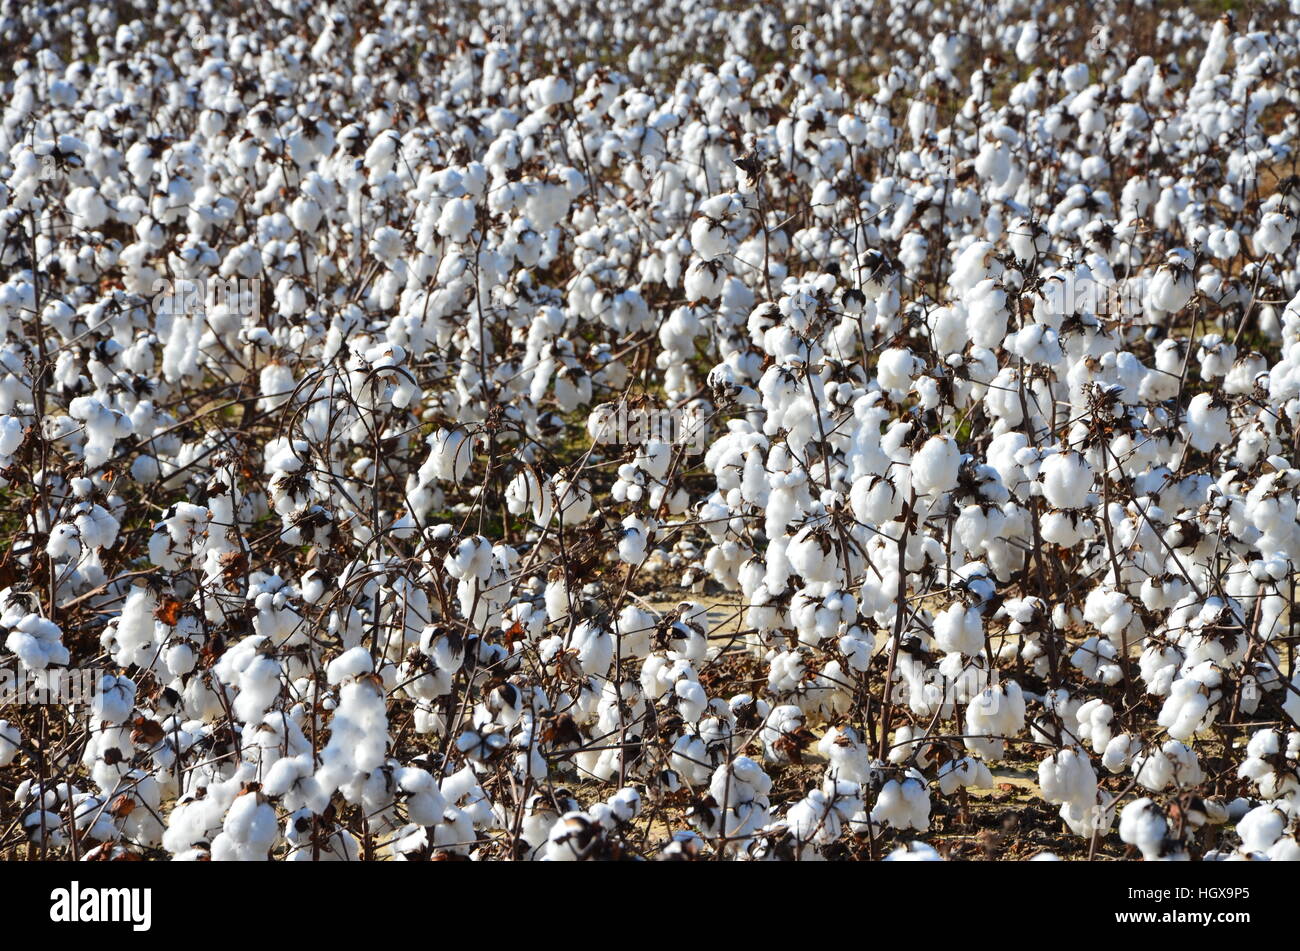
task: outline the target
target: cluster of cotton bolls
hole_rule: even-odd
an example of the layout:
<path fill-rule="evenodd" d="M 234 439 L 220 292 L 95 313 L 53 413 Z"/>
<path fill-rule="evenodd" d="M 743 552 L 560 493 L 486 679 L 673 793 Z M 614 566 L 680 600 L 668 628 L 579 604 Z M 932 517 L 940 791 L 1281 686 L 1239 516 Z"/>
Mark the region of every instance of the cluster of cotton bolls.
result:
<path fill-rule="evenodd" d="M 1300 855 L 1300 689 L 1295 588 L 1300 555 L 1300 2 L 1214 18 L 1152 2 L 1074 6 L 1027 0 L 971 5 L 848 0 L 710 7 L 681 0 L 480 5 L 260 3 L 238 14 L 160 4 L 57 1 L 6 8 L 0 123 L 0 508 L 10 541 L 0 560 L 0 672 L 46 687 L 71 669 L 95 672 L 89 699 L 0 708 L 0 780 L 21 814 L 0 839 L 48 855 L 250 860 L 955 858 L 1006 770 L 1029 776 L 1061 855 L 1277 859 Z M 1099 21 L 1130 26 L 1104 50 L 1089 42 Z"/>

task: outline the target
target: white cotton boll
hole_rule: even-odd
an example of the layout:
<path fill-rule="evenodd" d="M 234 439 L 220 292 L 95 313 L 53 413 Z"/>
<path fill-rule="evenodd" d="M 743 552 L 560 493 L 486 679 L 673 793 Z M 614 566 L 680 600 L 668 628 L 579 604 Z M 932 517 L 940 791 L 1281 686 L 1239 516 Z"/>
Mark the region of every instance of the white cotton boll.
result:
<path fill-rule="evenodd" d="M 710 261 L 727 253 L 730 247 L 730 238 L 721 223 L 709 217 L 701 217 L 696 219 L 691 228 L 690 237 L 692 247 L 702 260 Z"/>
<path fill-rule="evenodd" d="M 20 448 L 25 436 L 25 428 L 21 419 L 13 416 L 2 416 L 0 420 L 0 459 L 8 459 Z"/>
<path fill-rule="evenodd" d="M 476 213 L 473 200 L 467 197 L 451 199 L 443 207 L 437 223 L 437 230 L 440 235 L 462 245 L 467 241 L 474 226 Z"/>
<path fill-rule="evenodd" d="M 365 674 L 373 672 L 374 668 L 369 649 L 359 645 L 345 652 L 330 662 L 327 668 L 327 681 L 332 686 L 336 686 Z"/>
<path fill-rule="evenodd" d="M 214 861 L 267 861 L 279 837 L 279 828 L 274 808 L 267 803 L 256 793 L 247 793 L 237 797 L 227 813 L 223 825 L 223 832 L 212 843 L 212 857 Z"/>
<path fill-rule="evenodd" d="M 1245 814 L 1236 826 L 1236 831 L 1242 842 L 1242 850 L 1247 853 L 1266 853 L 1279 840 L 1289 821 L 1287 813 L 1273 804 L 1257 806 Z"/>
<path fill-rule="evenodd" d="M 1000 759 L 1005 754 L 1006 738 L 1018 735 L 1025 725 L 1025 699 L 1019 684 L 1014 681 L 1006 681 L 996 685 L 988 686 L 969 702 L 966 712 L 966 730 L 969 736 L 963 740 L 966 746 L 986 760 Z"/>
<path fill-rule="evenodd" d="M 1070 657 L 1070 663 L 1091 680 L 1111 686 L 1120 682 L 1123 678 L 1123 670 L 1117 662 L 1120 653 L 1112 641 L 1104 637 L 1093 636 L 1086 639 Z"/>
<path fill-rule="evenodd" d="M 1083 615 L 1085 621 L 1094 626 L 1108 638 L 1118 638 L 1135 618 L 1133 605 L 1123 593 L 1104 585 L 1091 589 L 1085 599 Z M 1108 653 L 1107 657 L 1115 657 L 1115 653 Z"/>
<path fill-rule="evenodd" d="M 701 259 L 695 259 L 684 276 L 684 289 L 687 300 L 692 302 L 717 300 L 721 295 L 727 272 L 721 261 L 708 261 Z"/>
<path fill-rule="evenodd" d="M 1275 800 L 1290 796 L 1300 790 L 1300 774 L 1297 770 L 1297 755 L 1300 751 L 1300 733 L 1295 732 L 1289 733 L 1289 742 L 1284 745 L 1277 730 L 1264 729 L 1254 733 L 1247 746 L 1247 757 L 1237 769 L 1238 778 L 1249 779 L 1257 784 L 1261 799 Z"/>
<path fill-rule="evenodd" d="M 1106 754 L 1112 739 L 1111 723 L 1114 712 L 1112 707 L 1098 697 L 1081 704 L 1076 712 L 1077 734 L 1090 745 L 1093 752 L 1099 755 Z"/>
<path fill-rule="evenodd" d="M 92 469 L 102 465 L 112 457 L 117 440 L 130 436 L 135 430 L 130 418 L 119 412 L 108 408 L 92 397 L 78 397 L 69 402 L 68 413 L 72 418 L 82 421 L 86 438 L 83 450 L 86 468 Z"/>
<path fill-rule="evenodd" d="M 889 348 L 881 352 L 877 365 L 878 380 L 882 388 L 889 391 L 890 398 L 896 402 L 901 401 L 911 388 L 913 378 L 924 369 L 924 363 L 907 349 Z"/>
<path fill-rule="evenodd" d="M 620 613 L 615 624 L 615 631 L 620 640 L 620 651 L 623 658 L 632 660 L 643 659 L 650 651 L 652 635 L 657 626 L 657 618 L 654 614 L 635 605 L 627 605 Z"/>
<path fill-rule="evenodd" d="M 1091 489 L 1094 475 L 1092 468 L 1082 454 L 1072 451 L 1051 454 L 1044 460 L 1040 471 L 1044 496 L 1050 505 L 1059 509 L 1075 509 L 1085 507 L 1088 503 L 1088 494 Z"/>
<path fill-rule="evenodd" d="M 1170 252 L 1166 264 L 1158 268 L 1148 287 L 1148 296 L 1151 303 L 1157 310 L 1169 313 L 1175 313 L 1181 310 L 1190 300 L 1195 290 L 1192 272 L 1182 257 L 1176 252 Z"/>
<path fill-rule="evenodd" d="M 1119 833 L 1122 841 L 1138 848 L 1145 860 L 1154 861 L 1168 857 L 1167 841 L 1169 829 L 1163 812 L 1150 798 L 1140 798 L 1126 806 L 1121 813 Z"/>
<path fill-rule="evenodd" d="M 614 642 L 610 632 L 585 619 L 575 627 L 569 638 L 569 648 L 576 652 L 578 662 L 585 675 L 603 677 L 607 675 L 614 658 Z"/>
<path fill-rule="evenodd" d="M 889 779 L 882 787 L 870 815 L 872 822 L 900 830 L 912 829 L 923 832 L 929 829 L 930 799 L 923 777 L 912 769 L 903 779 Z"/>
<path fill-rule="evenodd" d="M 292 369 L 284 363 L 271 362 L 262 369 L 259 375 L 259 381 L 261 397 L 258 402 L 258 407 L 263 411 L 271 411 L 287 403 L 291 397 L 295 382 Z"/>
<path fill-rule="evenodd" d="M 1142 746 L 1140 739 L 1123 732 L 1111 739 L 1107 744 L 1102 756 L 1103 765 L 1110 773 L 1119 773 L 1127 769 L 1133 758 L 1140 753 Z"/>
<path fill-rule="evenodd" d="M 118 724 L 129 722 L 134 706 L 136 686 L 128 677 L 105 674 L 101 678 L 91 705 L 94 720 Z"/>
<path fill-rule="evenodd" d="M 14 761 L 21 746 L 22 740 L 21 734 L 16 724 L 12 724 L 6 720 L 0 720 L 0 768 L 8 766 Z"/>
<path fill-rule="evenodd" d="M 558 474 L 552 477 L 551 486 L 559 519 L 566 526 L 575 526 L 585 522 L 592 512 L 593 502 L 589 484 L 585 480 L 572 482 Z"/>
<path fill-rule="evenodd" d="M 962 456 L 955 440 L 946 436 L 936 436 L 927 440 L 913 457 L 911 464 L 911 484 L 918 494 L 933 496 L 949 491 L 956 487 Z"/>
<path fill-rule="evenodd" d="M 1039 766 L 1038 773 L 1040 787 L 1046 800 L 1058 804 L 1073 804 L 1086 808 L 1095 804 L 1097 792 L 1097 778 L 1088 757 L 1081 751 L 1071 747 L 1049 755 Z"/>
<path fill-rule="evenodd" d="M 968 312 L 966 324 L 969 337 L 975 346 L 992 350 L 1000 346 L 1005 338 L 1010 314 L 1006 290 L 992 279 L 986 279 L 977 284 L 968 294 L 966 300 Z"/>
<path fill-rule="evenodd" d="M 1176 740 L 1169 740 L 1161 747 L 1133 757 L 1131 768 L 1139 784 L 1156 793 L 1172 785 L 1185 788 L 1197 785 L 1205 778 L 1195 753 L 1183 743 Z"/>
<path fill-rule="evenodd" d="M 765 720 L 758 736 L 763 743 L 765 759 L 771 762 L 784 763 L 792 760 L 788 747 L 780 741 L 784 741 L 787 745 L 804 727 L 805 717 L 800 707 L 789 704 L 782 704 L 772 708 Z"/>
<path fill-rule="evenodd" d="M 46 554 L 56 561 L 80 559 L 82 548 L 80 534 L 75 525 L 68 523 L 60 523 L 52 529 L 45 547 Z"/>
<path fill-rule="evenodd" d="M 850 502 L 855 516 L 862 522 L 869 525 L 881 525 L 894 519 L 901 513 L 904 500 L 899 492 L 891 482 L 881 476 L 867 475 L 855 480 L 850 491 Z"/>
<path fill-rule="evenodd" d="M 1205 692 L 1205 686 L 1199 681 L 1189 677 L 1175 681 L 1157 719 L 1159 725 L 1165 727 L 1171 737 L 1177 740 L 1188 741 L 1204 727 L 1211 702 Z"/>
<path fill-rule="evenodd" d="M 1193 397 L 1187 408 L 1187 429 L 1189 436 L 1189 442 L 1193 449 L 1202 452 L 1212 452 L 1219 446 L 1228 444 L 1232 438 L 1228 407 L 1215 402 L 1213 395 L 1208 393 L 1201 393 Z"/>
<path fill-rule="evenodd" d="M 860 784 L 869 782 L 874 776 L 870 752 L 853 728 L 848 726 L 836 726 L 828 729 L 817 745 L 818 752 L 828 760 L 827 777 Z"/>
<path fill-rule="evenodd" d="M 944 651 L 950 653 L 957 652 L 970 656 L 977 654 L 984 648 L 984 633 L 982 620 L 978 612 L 959 603 L 953 605 L 937 616 L 934 623 L 934 634 L 937 645 Z"/>
<path fill-rule="evenodd" d="M 992 788 L 994 781 L 991 772 L 981 759 L 974 757 L 967 756 L 953 760 L 949 760 L 940 766 L 936 777 L 942 794 L 949 797 L 960 788 L 972 788 L 983 789 Z"/>
<path fill-rule="evenodd" d="M 447 430 L 438 428 L 425 440 L 430 449 L 429 455 L 420 468 L 418 476 L 421 484 L 431 484 L 436 480 L 445 480 L 458 484 L 464 481 L 469 472 L 474 456 L 475 440 L 462 429 Z"/>
<path fill-rule="evenodd" d="M 634 515 L 628 515 L 622 522 L 623 528 L 618 541 L 618 552 L 620 560 L 627 564 L 639 565 L 646 560 L 649 537 L 649 526 L 641 519 Z"/>
<path fill-rule="evenodd" d="M 52 622 L 35 614 L 27 614 L 15 623 L 9 622 L 12 628 L 5 641 L 5 648 L 16 655 L 25 667 L 34 670 L 42 670 L 50 666 L 66 666 L 69 662 L 69 652 L 62 642 L 62 629 Z"/>
<path fill-rule="evenodd" d="M 896 848 L 882 861 L 943 861 L 942 857 L 936 849 L 926 843 L 919 841 L 912 841 Z"/>
<path fill-rule="evenodd" d="M 1252 241 L 1257 253 L 1281 256 L 1286 253 L 1295 234 L 1297 223 L 1294 218 L 1275 212 L 1268 212 L 1261 216 L 1259 226 L 1253 236 Z"/>

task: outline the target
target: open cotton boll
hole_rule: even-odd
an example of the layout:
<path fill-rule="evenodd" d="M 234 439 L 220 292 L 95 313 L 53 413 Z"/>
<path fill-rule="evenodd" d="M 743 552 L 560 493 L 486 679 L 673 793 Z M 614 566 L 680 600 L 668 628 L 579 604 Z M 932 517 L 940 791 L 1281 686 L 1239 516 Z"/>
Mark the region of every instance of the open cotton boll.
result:
<path fill-rule="evenodd" d="M 1273 729 L 1262 729 L 1253 734 L 1247 746 L 1247 757 L 1240 765 L 1237 772 L 1238 777 L 1252 780 L 1257 785 L 1260 797 L 1267 800 L 1274 800 L 1290 796 L 1300 791 L 1300 733 L 1293 731 L 1287 735 L 1285 744 L 1279 732 Z"/>
<path fill-rule="evenodd" d="M 97 690 L 92 697 L 91 708 L 94 720 L 120 724 L 129 722 L 135 704 L 136 684 L 127 677 L 105 674 L 100 679 Z"/>
<path fill-rule="evenodd" d="M 292 368 L 284 363 L 274 361 L 264 366 L 259 375 L 259 384 L 261 396 L 258 402 L 258 408 L 266 413 L 288 402 L 294 389 L 295 381 Z"/>
<path fill-rule="evenodd" d="M 923 776 L 914 770 L 909 770 L 902 778 L 887 780 L 881 788 L 870 814 L 871 822 L 901 830 L 913 829 L 922 832 L 929 829 L 930 799 Z"/>
<path fill-rule="evenodd" d="M 1191 676 L 1187 676 L 1174 682 L 1171 686 L 1170 692 L 1158 716 L 1157 722 L 1167 730 L 1170 736 L 1177 740 L 1186 741 L 1202 730 L 1208 728 L 1214 716 L 1207 684 Z M 1216 687 L 1219 679 L 1216 672 L 1214 678 Z"/>
<path fill-rule="evenodd" d="M 933 496 L 950 491 L 956 487 L 962 458 L 961 452 L 955 440 L 946 436 L 930 437 L 913 457 L 910 465 L 912 486 L 918 494 Z"/>
<path fill-rule="evenodd" d="M 1025 698 L 1018 683 L 1010 680 L 999 684 L 988 686 L 969 702 L 966 713 L 966 728 L 968 735 L 963 741 L 966 747 L 986 760 L 1000 759 L 1004 754 L 1006 746 L 1005 737 L 1015 737 L 1025 726 Z"/>
<path fill-rule="evenodd" d="M 1124 807 L 1121 813 L 1119 833 L 1122 841 L 1139 849 L 1144 860 L 1151 861 L 1179 859 L 1187 859 L 1186 851 L 1169 838 L 1169 826 L 1163 810 L 1148 798 L 1140 798 Z"/>
<path fill-rule="evenodd" d="M 17 656 L 23 666 L 32 670 L 42 670 L 52 666 L 67 666 L 70 659 L 69 651 L 62 642 L 62 629 L 53 622 L 34 614 L 27 614 L 13 623 L 5 623 L 11 629 L 5 640 L 5 648 Z"/>
<path fill-rule="evenodd" d="M 1184 788 L 1193 787 L 1203 781 L 1204 775 L 1195 752 L 1178 740 L 1169 740 L 1157 749 L 1149 750 L 1133 757 L 1131 768 L 1138 783 L 1148 790 L 1159 792 L 1172 785 Z"/>
<path fill-rule="evenodd" d="M 1248 854 L 1261 854 L 1268 855 L 1281 838 L 1291 819 L 1288 813 L 1274 804 L 1267 804 L 1256 807 L 1245 814 L 1237 824 L 1236 831 L 1242 842 L 1241 850 Z"/>
<path fill-rule="evenodd" d="M 882 861 L 943 861 L 944 859 L 935 848 L 923 842 L 916 840 L 897 847 L 886 856 Z"/>
<path fill-rule="evenodd" d="M 574 482 L 558 475 L 552 477 L 551 486 L 556 511 L 560 520 L 566 525 L 575 526 L 585 522 L 592 512 L 593 500 L 590 490 L 590 484 L 585 480 Z"/>
<path fill-rule="evenodd" d="M 1038 771 L 1040 788 L 1046 801 L 1058 804 L 1073 804 L 1086 808 L 1095 805 L 1098 787 L 1096 775 L 1088 758 L 1082 751 L 1072 748 L 1066 748 L 1050 755 L 1040 763 Z"/>
<path fill-rule="evenodd" d="M 994 783 L 991 771 L 978 757 L 965 756 L 958 759 L 950 760 L 941 765 L 937 774 L 937 779 L 941 793 L 945 796 L 950 796 L 960 788 L 973 788 L 982 789 L 991 788 Z"/>
<path fill-rule="evenodd" d="M 221 833 L 212 842 L 212 860 L 217 861 L 269 861 L 271 850 L 279 840 L 279 826 L 274 809 L 257 792 L 248 792 L 237 797 L 226 815 Z"/>
<path fill-rule="evenodd" d="M 903 398 L 911 388 L 913 378 L 924 369 L 924 362 L 915 356 L 907 349 L 888 348 L 881 353 L 877 363 L 878 380 L 882 388 L 888 391 L 891 399 L 897 402 Z"/>
<path fill-rule="evenodd" d="M 1212 452 L 1218 447 L 1231 442 L 1232 434 L 1227 406 L 1217 402 L 1214 396 L 1208 393 L 1201 393 L 1194 396 L 1187 407 L 1187 422 L 1188 442 L 1193 449 L 1202 452 Z"/>
<path fill-rule="evenodd" d="M 419 470 L 419 480 L 422 485 L 432 484 L 436 480 L 446 480 L 458 484 L 466 478 L 474 458 L 475 440 L 462 429 L 437 429 L 426 440 L 430 449 L 428 457 Z"/>
<path fill-rule="evenodd" d="M 1090 745 L 1093 752 L 1099 755 L 1105 754 L 1112 739 L 1111 721 L 1114 715 L 1113 708 L 1098 697 L 1079 705 L 1075 715 L 1077 726 L 1076 732 L 1080 739 L 1085 741 Z"/>
<path fill-rule="evenodd" d="M 22 738 L 18 726 L 6 720 L 0 720 L 0 768 L 8 766 L 15 760 L 22 743 Z"/>
<path fill-rule="evenodd" d="M 863 804 L 858 784 L 828 779 L 820 787 L 809 791 L 807 795 L 788 810 L 785 818 L 786 826 L 797 842 L 804 844 L 827 845 L 836 840 L 851 818 L 862 809 Z"/>
<path fill-rule="evenodd" d="M 101 466 L 111 458 L 117 441 L 133 434 L 134 428 L 130 418 L 121 413 L 106 407 L 93 397 L 78 397 L 69 402 L 68 415 L 82 423 L 85 435 L 84 454 L 85 465 L 88 470 Z"/>
<path fill-rule="evenodd" d="M 968 655 L 975 655 L 984 649 L 984 632 L 982 620 L 978 612 L 959 603 L 951 606 L 934 619 L 934 633 L 936 644 L 947 653 L 957 652 Z"/>
<path fill-rule="evenodd" d="M 1186 259 L 1177 251 L 1170 251 L 1166 263 L 1157 268 L 1148 288 L 1148 299 L 1154 308 L 1167 313 L 1175 313 L 1181 310 L 1190 300 L 1195 290 L 1192 272 Z"/>
<path fill-rule="evenodd" d="M 1093 470 L 1082 454 L 1072 451 L 1050 454 L 1043 462 L 1040 476 L 1043 487 L 1043 494 L 1049 504 L 1058 509 L 1072 509 L 1086 507 L 1093 480 Z"/>
<path fill-rule="evenodd" d="M 1070 657 L 1070 665 L 1079 670 L 1091 680 L 1111 686 L 1120 682 L 1123 678 L 1123 670 L 1118 663 L 1119 649 L 1107 638 L 1094 636 L 1086 639 Z"/>
<path fill-rule="evenodd" d="M 1001 345 L 1006 334 L 1010 315 L 1006 290 L 994 280 L 987 279 L 980 282 L 967 293 L 966 302 L 968 311 L 966 324 L 969 337 L 975 346 L 991 349 Z"/>

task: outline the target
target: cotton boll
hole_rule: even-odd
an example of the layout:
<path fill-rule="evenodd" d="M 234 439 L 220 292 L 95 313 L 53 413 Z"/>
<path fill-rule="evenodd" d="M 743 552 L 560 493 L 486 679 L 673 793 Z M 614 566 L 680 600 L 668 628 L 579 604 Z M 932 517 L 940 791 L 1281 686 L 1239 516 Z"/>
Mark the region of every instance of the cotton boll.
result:
<path fill-rule="evenodd" d="M 0 720 L 0 768 L 8 766 L 14 761 L 23 741 L 18 726 L 6 720 Z"/>
<path fill-rule="evenodd" d="M 937 616 L 934 623 L 934 634 L 937 645 L 946 652 L 957 652 L 968 655 L 975 655 L 984 648 L 984 633 L 982 621 L 978 612 L 959 604 L 955 604 Z"/>
<path fill-rule="evenodd" d="M 1126 806 L 1121 813 L 1119 834 L 1123 842 L 1137 847 L 1145 860 L 1152 861 L 1186 857 L 1177 844 L 1169 840 L 1169 826 L 1163 811 L 1150 798 L 1140 798 Z"/>
<path fill-rule="evenodd" d="M 1176 740 L 1169 740 L 1162 747 L 1138 755 L 1133 758 L 1131 767 L 1138 783 L 1148 790 L 1159 792 L 1172 784 L 1181 787 L 1193 787 L 1202 781 L 1204 776 L 1195 753 L 1187 746 Z"/>
<path fill-rule="evenodd" d="M 1099 698 L 1095 698 L 1080 705 L 1075 715 L 1077 726 L 1077 733 L 1080 739 L 1087 741 L 1093 752 L 1099 755 L 1107 754 L 1112 738 L 1111 722 L 1114 714 L 1112 707 Z M 1106 768 L 1110 768 L 1109 761 Z"/>
<path fill-rule="evenodd" d="M 1213 715 L 1210 709 L 1210 699 L 1205 684 L 1191 676 L 1175 681 L 1158 717 L 1158 723 L 1166 728 L 1170 736 L 1177 740 L 1188 741 L 1198 732 L 1206 728 Z"/>
<path fill-rule="evenodd" d="M 1259 806 L 1249 811 L 1237 824 L 1237 833 L 1242 841 L 1242 850 L 1248 854 L 1268 853 L 1280 839 L 1289 821 L 1288 814 L 1273 804 Z"/>
<path fill-rule="evenodd" d="M 1300 733 L 1290 732 L 1285 743 L 1277 730 L 1264 729 L 1254 733 L 1247 746 L 1247 757 L 1238 768 L 1237 777 L 1249 779 L 1256 783 L 1261 797 L 1267 800 L 1275 800 L 1290 796 L 1300 790 L 1300 767 L 1296 764 L 1300 755 Z"/>
<path fill-rule="evenodd" d="M 1077 749 L 1068 748 L 1049 755 L 1039 766 L 1039 784 L 1047 801 L 1059 804 L 1072 804 L 1087 808 L 1095 804 L 1097 793 L 1097 781 L 1095 773 L 1086 755 Z"/>
<path fill-rule="evenodd" d="M 1228 408 L 1224 405 L 1216 403 L 1214 397 L 1207 393 L 1201 393 L 1192 398 L 1187 410 L 1188 440 L 1192 448 L 1202 452 L 1212 452 L 1219 446 L 1229 443 L 1232 437 L 1232 431 L 1229 422 Z"/>
<path fill-rule="evenodd" d="M 993 349 L 1001 345 L 1006 334 L 1010 314 L 1006 290 L 995 281 L 987 279 L 977 284 L 969 293 L 967 299 L 968 314 L 967 319 L 967 332 L 975 346 Z"/>
<path fill-rule="evenodd" d="M 946 762 L 940 766 L 937 777 L 941 793 L 946 796 L 950 796 L 959 788 L 991 788 L 995 782 L 987 766 L 978 758 L 968 756 Z"/>
<path fill-rule="evenodd" d="M 999 684 L 987 687 L 971 700 L 967 707 L 966 718 L 966 732 L 971 735 L 963 740 L 967 748 L 979 754 L 984 760 L 995 760 L 1001 758 L 1005 751 L 1005 737 L 1015 737 L 1025 726 L 1025 700 L 1020 687 L 1014 680 Z"/>
<path fill-rule="evenodd" d="M 1044 496 L 1049 504 L 1059 509 L 1073 509 L 1085 507 L 1093 479 L 1092 468 L 1082 454 L 1071 451 L 1049 455 L 1042 464 L 1041 475 Z"/>
<path fill-rule="evenodd" d="M 911 467 L 912 486 L 920 495 L 938 495 L 956 488 L 962 456 L 955 440 L 946 436 L 930 438 L 912 458 Z"/>
<path fill-rule="evenodd" d="M 96 720 L 119 724 L 129 722 L 135 701 L 136 686 L 129 678 L 107 674 L 100 678 L 97 692 L 93 695 L 92 706 L 93 715 Z"/>
<path fill-rule="evenodd" d="M 226 816 L 221 834 L 214 839 L 212 845 L 212 858 L 216 861 L 264 861 L 269 859 L 269 853 L 279 838 L 279 827 L 274 810 L 259 794 L 250 792 L 235 799 Z"/>
<path fill-rule="evenodd" d="M 1170 251 L 1166 263 L 1157 269 L 1148 289 L 1148 299 L 1157 310 L 1169 313 L 1175 313 L 1181 310 L 1190 300 L 1195 290 L 1192 273 L 1183 257 L 1175 251 Z"/>
<path fill-rule="evenodd" d="M 924 363 L 912 354 L 910 350 L 889 348 L 881 353 L 877 363 L 877 374 L 881 387 L 889 391 L 890 398 L 895 401 L 900 401 L 911 388 L 913 379 L 924 367 Z"/>
<path fill-rule="evenodd" d="M 881 788 L 871 812 L 871 822 L 900 830 L 912 829 L 923 832 L 929 829 L 930 800 L 923 777 L 913 769 L 900 778 L 887 780 Z"/>

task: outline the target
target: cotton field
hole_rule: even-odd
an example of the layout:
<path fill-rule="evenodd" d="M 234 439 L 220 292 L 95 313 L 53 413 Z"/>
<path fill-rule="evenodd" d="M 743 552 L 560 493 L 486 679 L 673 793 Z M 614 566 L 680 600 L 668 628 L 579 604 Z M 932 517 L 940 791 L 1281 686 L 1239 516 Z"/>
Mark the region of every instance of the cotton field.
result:
<path fill-rule="evenodd" d="M 412 2 L 2 0 L 0 26 L 0 859 L 365 861 L 492 860 L 1291 860 L 1300 858 L 1300 682 L 1296 593 L 1300 551 L 1300 0 L 1261 4 L 932 0 Z"/>

